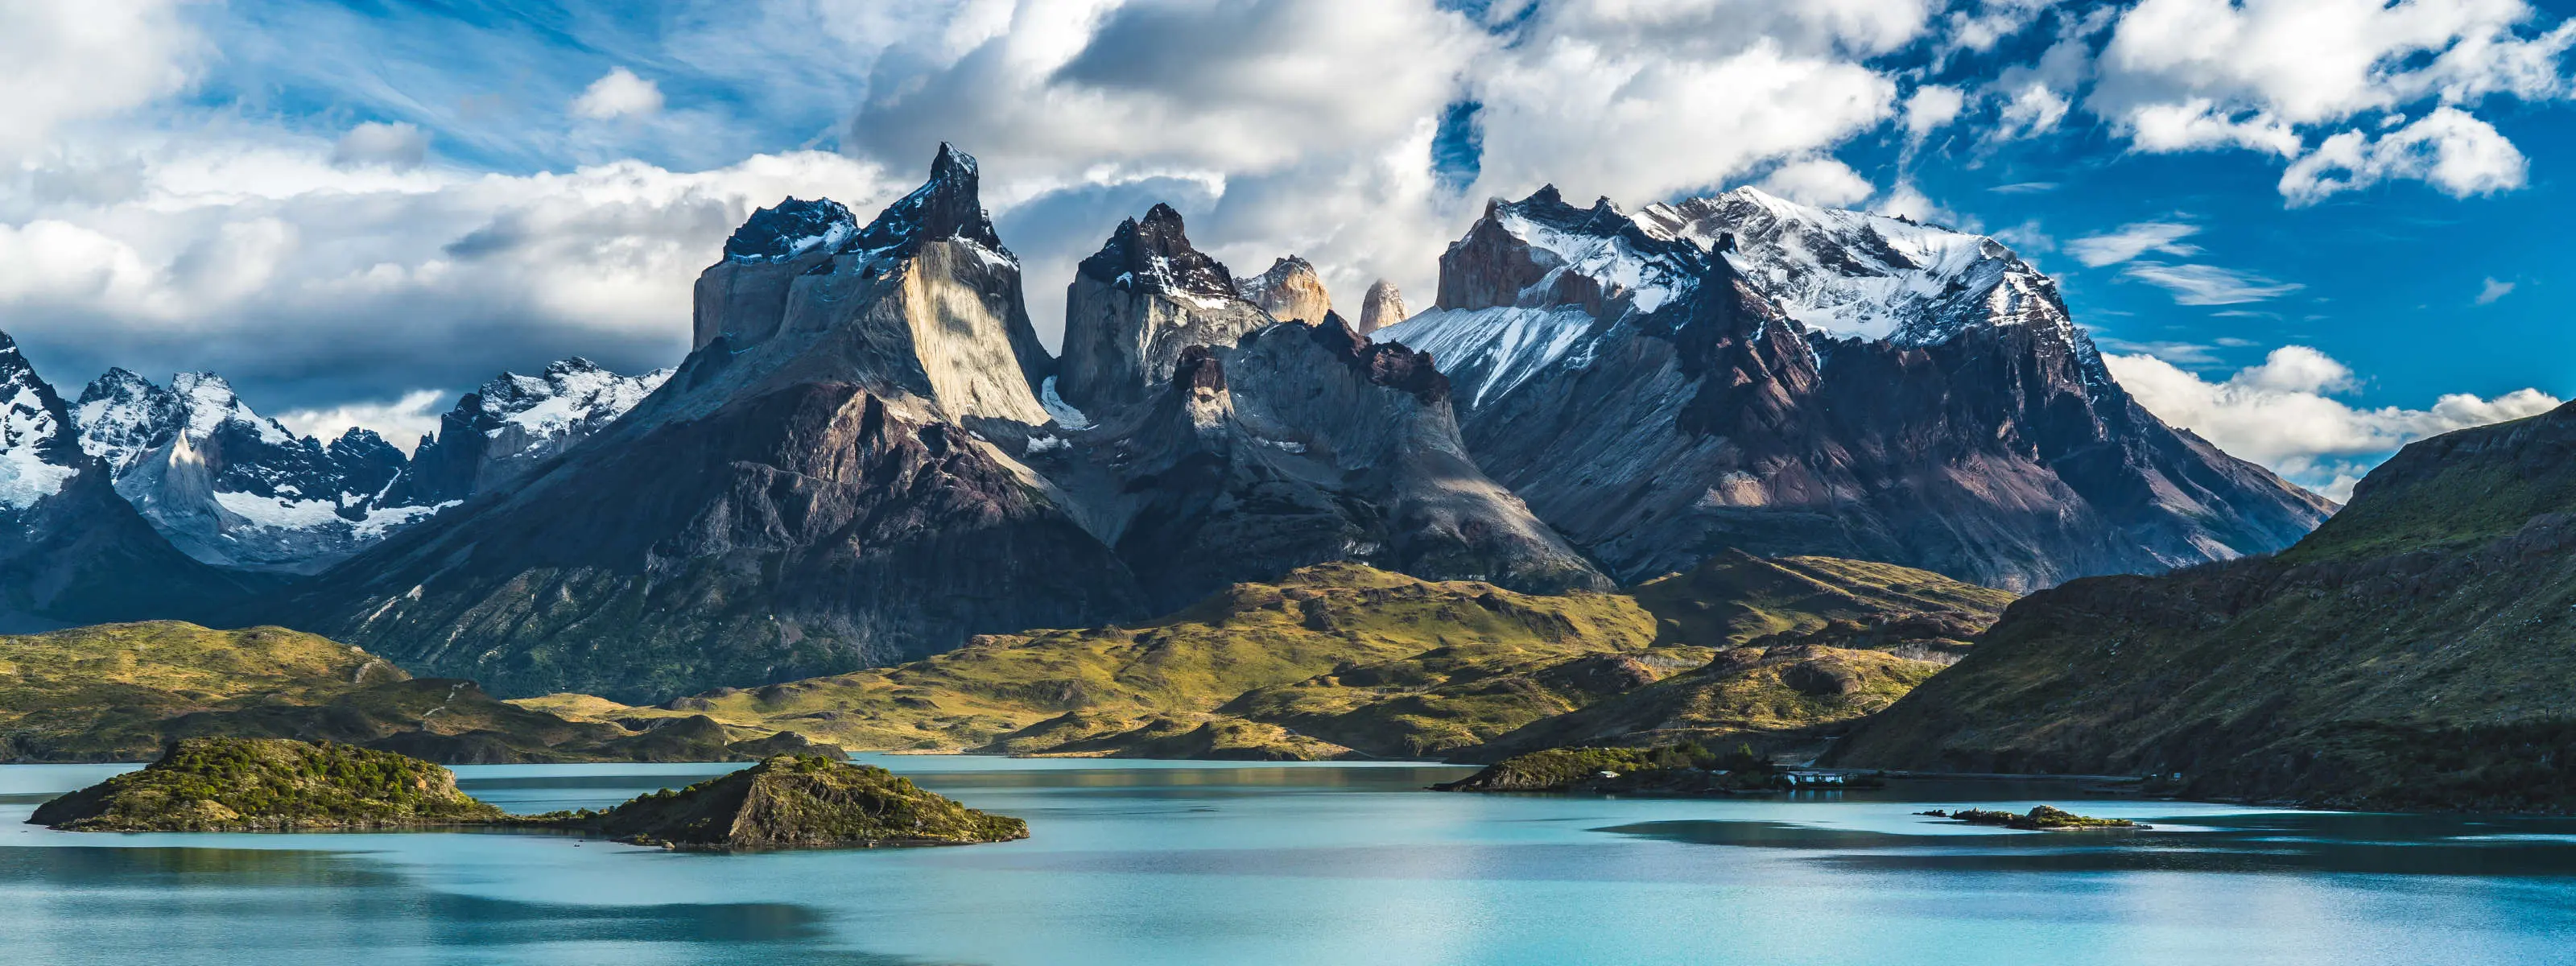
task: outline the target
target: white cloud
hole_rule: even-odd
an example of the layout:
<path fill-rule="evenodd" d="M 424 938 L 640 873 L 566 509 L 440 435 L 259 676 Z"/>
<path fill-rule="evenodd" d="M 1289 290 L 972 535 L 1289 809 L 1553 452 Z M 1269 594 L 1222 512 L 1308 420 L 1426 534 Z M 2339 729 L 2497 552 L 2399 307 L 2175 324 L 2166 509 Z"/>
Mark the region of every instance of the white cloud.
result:
<path fill-rule="evenodd" d="M 445 407 L 456 397 L 440 390 L 420 389 L 407 392 L 394 402 L 357 402 L 316 409 L 302 409 L 279 414 L 276 419 L 296 434 L 317 437 L 327 442 L 336 439 L 352 427 L 371 430 L 405 452 L 414 450 L 423 437 L 436 433 Z"/>
<path fill-rule="evenodd" d="M 2120 383 L 2145 407 L 2170 424 L 2188 428 L 2229 453 L 2260 463 L 2340 500 L 2347 495 L 2360 464 L 2354 458 L 2387 453 L 2417 439 L 2464 428 L 2539 414 L 2556 407 L 2562 401 L 2530 387 L 2485 399 L 2469 394 L 2444 394 L 2429 409 L 2357 408 L 2333 397 L 2354 387 L 2350 368 L 2313 348 L 2294 345 L 2274 349 L 2261 364 L 2243 369 L 2221 382 L 2211 382 L 2152 355 L 2105 354 L 2104 360 Z"/>
<path fill-rule="evenodd" d="M 1767 175 L 1757 186 L 1773 194 L 1806 204 L 1836 208 L 1846 207 L 1859 203 L 1876 192 L 1875 186 L 1841 162 L 1833 159 L 1808 159 L 1784 165 Z"/>
<path fill-rule="evenodd" d="M 1936 85 L 1924 85 L 1906 98 L 1903 107 L 1903 125 L 1909 136 L 1918 141 L 1955 120 L 1962 111 L 1965 103 L 1965 95 L 1958 88 Z"/>
<path fill-rule="evenodd" d="M 2492 304 L 2512 292 L 2516 287 L 2516 283 L 2500 281 L 2492 277 L 2484 278 L 2481 291 L 2475 298 L 2475 304 L 2482 306 Z"/>
<path fill-rule="evenodd" d="M 626 116 L 644 116 L 659 113 L 664 106 L 664 98 L 656 83 L 639 77 L 621 65 L 614 68 L 594 82 L 570 104 L 574 116 L 595 120 L 606 120 Z"/>
<path fill-rule="evenodd" d="M 2178 305 L 2227 305 L 2265 300 L 2302 289 L 2304 284 L 2279 282 L 2254 273 L 2200 264 L 2171 265 L 2154 262 L 2133 263 L 2123 271 L 2125 275 L 2167 289 Z"/>
<path fill-rule="evenodd" d="M 2098 80 L 2085 105 L 2146 152 L 2242 148 L 2294 160 L 2279 187 L 2293 205 L 2389 179 L 2421 179 L 2460 197 L 2521 187 L 2524 167 L 2520 153 L 2491 126 L 2468 113 L 2490 96 L 2549 101 L 2571 93 L 2559 64 L 2576 40 L 2576 20 L 2539 31 L 2537 12 L 2522 0 L 2145 0 L 2119 14 L 2095 66 Z M 2430 100 L 2431 115 L 2375 142 L 2364 131 Z"/>
<path fill-rule="evenodd" d="M 2197 233 L 2198 227 L 2190 224 L 2170 222 L 2141 222 L 2127 224 L 2112 232 L 2075 239 L 2066 245 L 2067 250 L 2087 267 L 2098 267 L 2129 261 L 2151 251 L 2186 257 L 2200 253 L 2200 248 L 2181 242 L 2185 238 Z"/>
<path fill-rule="evenodd" d="M 416 126 L 407 122 L 366 122 L 355 126 L 336 143 L 332 159 L 333 164 L 344 167 L 373 164 L 403 170 L 419 166 L 426 158 L 428 139 Z"/>
<path fill-rule="evenodd" d="M 168 143 L 138 155 L 140 187 L 131 197 L 112 204 L 58 206 L 54 216 L 0 227 L 0 318 L 52 378 L 74 386 L 112 363 L 145 372 L 211 369 L 237 382 L 290 390 L 255 402 L 269 409 L 324 408 L 342 399 L 381 399 L 388 386 L 475 384 L 506 367 L 530 367 L 578 353 L 627 370 L 670 364 L 686 349 L 692 281 L 749 211 L 788 196 L 829 195 L 867 212 L 918 180 L 918 171 L 889 175 L 868 162 L 819 152 L 753 156 L 736 165 L 704 172 L 675 172 L 631 161 L 525 176 L 333 165 L 339 146 L 318 138 Z"/>
<path fill-rule="evenodd" d="M 0 161 L 52 144 L 61 126 L 114 115 L 183 89 L 190 80 L 191 66 L 205 54 L 203 46 L 179 18 L 175 3 L 164 0 L 126 0 L 104 3 L 75 0 L 19 0 L 0 4 L 0 93 Z"/>
<path fill-rule="evenodd" d="M 2462 198 L 2520 188 L 2525 182 L 2527 162 L 2518 149 L 2487 123 L 2455 108 L 2443 107 L 2397 130 L 2375 138 L 2356 130 L 2330 136 L 2313 152 L 2291 164 L 2280 179 L 2280 191 L 2294 205 L 2309 204 L 2338 192 L 2364 188 L 2390 178 L 2420 179 L 2455 197 Z"/>
<path fill-rule="evenodd" d="M 2001 111 L 1995 135 L 2002 138 L 2032 137 L 2053 131 L 2063 119 L 2072 104 L 2067 98 L 2043 83 L 2033 81 L 2010 93 Z"/>

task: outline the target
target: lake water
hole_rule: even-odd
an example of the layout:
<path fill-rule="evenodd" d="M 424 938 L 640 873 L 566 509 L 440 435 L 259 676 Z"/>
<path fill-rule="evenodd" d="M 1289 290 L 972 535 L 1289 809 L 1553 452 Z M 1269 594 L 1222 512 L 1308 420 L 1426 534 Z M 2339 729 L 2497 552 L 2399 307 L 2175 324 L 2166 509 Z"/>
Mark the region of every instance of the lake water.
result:
<path fill-rule="evenodd" d="M 0 766 L 0 962 L 35 964 L 904 964 L 1693 963 L 1828 964 L 2359 964 L 2576 963 L 2576 821 L 2283 812 L 2189 803 L 2079 799 L 2071 788 L 1905 782 L 1889 790 L 1736 801 L 1459 795 L 1418 790 L 1466 771 L 1438 766 L 1260 765 L 870 756 L 967 805 L 1027 818 L 1034 839 L 990 846 L 723 855 L 670 853 L 557 836 L 481 833 L 240 835 L 59 833 L 22 824 L 36 802 L 122 770 L 115 766 Z M 735 766 L 459 766 L 466 790 L 515 812 L 605 805 Z M 2024 833 L 1960 826 L 1909 814 L 1933 806 L 2029 807 L 2042 802 L 2156 823 L 2157 831 L 2125 835 Z"/>

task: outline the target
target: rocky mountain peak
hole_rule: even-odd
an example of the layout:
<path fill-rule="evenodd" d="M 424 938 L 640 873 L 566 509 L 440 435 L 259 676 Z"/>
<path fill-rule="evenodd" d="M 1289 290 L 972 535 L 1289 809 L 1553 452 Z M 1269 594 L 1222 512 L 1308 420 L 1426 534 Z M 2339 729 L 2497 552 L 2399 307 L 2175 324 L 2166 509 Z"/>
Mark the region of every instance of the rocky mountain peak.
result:
<path fill-rule="evenodd" d="M 1366 292 L 1360 321 L 1356 331 L 1363 335 L 1403 321 L 1407 316 L 1405 305 L 1398 288 L 1390 281 L 1379 278 Z"/>
<path fill-rule="evenodd" d="M 1085 276 L 1125 290 L 1228 300 L 1242 299 L 1226 266 L 1194 248 L 1187 238 L 1182 216 L 1167 204 L 1156 203 L 1141 220 L 1133 218 L 1123 220 L 1103 247 L 1080 263 L 1077 270 Z"/>
<path fill-rule="evenodd" d="M 942 142 L 932 163 L 927 181 L 912 193 L 888 206 L 868 225 L 842 247 L 844 251 L 871 253 L 877 255 L 908 254 L 924 241 L 954 238 L 971 242 L 991 252 L 1009 256 L 980 201 L 978 168 L 973 157 Z"/>
<path fill-rule="evenodd" d="M 1446 310 L 1471 310 L 1496 307 L 1540 308 L 1577 307 L 1601 322 L 1615 321 L 1632 312 L 1653 313 L 1683 303 L 1712 258 L 1703 246 L 1666 234 L 1652 234 L 1604 197 L 1588 209 L 1572 207 L 1551 184 L 1516 202 L 1492 201 L 1467 234 L 1444 251 L 1436 307 Z"/>
<path fill-rule="evenodd" d="M 828 197 L 805 201 L 790 196 L 775 207 L 757 209 L 728 239 L 723 250 L 727 259 L 745 262 L 770 262 L 791 259 L 814 249 L 834 250 L 859 228 L 850 210 Z"/>
<path fill-rule="evenodd" d="M 1122 220 L 1101 249 L 1081 262 L 1068 291 L 1063 359 L 1059 360 L 1057 390 L 1064 400 L 1086 411 L 1129 404 L 1150 398 L 1156 385 L 1171 378 L 1181 353 L 1189 346 L 1230 347 L 1243 335 L 1274 322 L 1273 316 L 1244 297 L 1226 266 L 1190 245 L 1181 215 L 1167 205 L 1157 204 L 1141 219 Z M 1293 264 L 1282 279 L 1295 276 Z"/>
<path fill-rule="evenodd" d="M 0 332 L 0 511 L 24 509 L 62 490 L 84 461 L 66 408 L 51 386 L 39 378 L 9 335 Z"/>
<path fill-rule="evenodd" d="M 81 446 L 88 454 L 104 461 L 112 472 L 121 472 L 165 437 L 168 429 L 185 421 L 179 396 L 126 369 L 112 368 L 85 387 L 74 406 L 75 419 L 81 430 Z"/>
<path fill-rule="evenodd" d="M 1269 269 L 1260 275 L 1237 281 L 1241 296 L 1279 320 L 1313 322 L 1319 321 L 1333 309 L 1327 289 L 1311 263 L 1299 256 L 1291 255 L 1276 259 Z"/>
<path fill-rule="evenodd" d="M 666 368 L 634 376 L 621 375 L 579 356 L 550 363 L 535 376 L 504 372 L 463 397 L 442 417 L 440 431 L 422 442 L 400 479 L 386 492 L 384 503 L 399 506 L 439 506 L 505 486 L 538 465 L 606 427 L 660 387 L 674 371 Z"/>
<path fill-rule="evenodd" d="M 1971 329 L 1999 326 L 2031 326 L 2087 358 L 2088 377 L 2107 382 L 2089 339 L 2071 322 L 2052 280 L 1994 238 L 1896 217 L 1798 204 L 1747 186 L 1719 194 L 1641 209 L 1634 220 L 1650 234 L 1697 242 L 1723 254 L 1734 267 L 1805 326 L 1835 335 L 1909 346 L 1941 344 Z"/>

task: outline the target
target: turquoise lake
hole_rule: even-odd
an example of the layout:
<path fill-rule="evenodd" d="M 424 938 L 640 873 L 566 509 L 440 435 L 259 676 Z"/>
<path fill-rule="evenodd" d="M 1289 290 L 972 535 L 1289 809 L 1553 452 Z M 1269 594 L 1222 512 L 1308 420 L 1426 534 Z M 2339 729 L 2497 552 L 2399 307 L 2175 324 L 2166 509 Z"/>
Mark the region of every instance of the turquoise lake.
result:
<path fill-rule="evenodd" d="M 22 823 L 38 801 L 111 775 L 125 766 L 0 766 L 0 962 L 31 964 L 939 964 L 1809 964 L 2367 964 L 2576 963 L 2576 820 L 2295 812 L 2147 800 L 2083 799 L 2069 786 L 1900 782 L 1890 790 L 1742 801 L 1460 795 L 1419 790 L 1468 771 L 1445 766 L 1235 764 L 862 756 L 972 806 L 1028 819 L 1031 841 L 970 847 L 721 855 L 678 854 L 558 836 L 481 833 L 239 835 L 58 833 Z M 513 812 L 602 805 L 729 770 L 730 765 L 459 766 L 462 787 Z M 1929 807 L 2041 805 L 2155 822 L 2157 831 L 2125 835 L 2025 833 L 1966 827 L 1910 814 Z"/>

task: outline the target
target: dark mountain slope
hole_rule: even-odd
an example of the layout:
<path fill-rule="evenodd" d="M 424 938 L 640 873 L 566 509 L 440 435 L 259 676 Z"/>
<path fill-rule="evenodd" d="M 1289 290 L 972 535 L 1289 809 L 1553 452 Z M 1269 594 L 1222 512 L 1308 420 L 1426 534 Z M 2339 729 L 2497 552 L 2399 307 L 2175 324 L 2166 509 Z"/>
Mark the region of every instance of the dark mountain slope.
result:
<path fill-rule="evenodd" d="M 2016 603 L 1966 660 L 1886 711 L 1837 751 L 1837 762 L 1860 767 L 2175 775 L 2187 795 L 2293 800 L 2326 805 L 2567 810 L 2576 804 L 2576 573 L 2576 407 L 2418 442 L 2368 475 L 2345 510 L 2286 553 L 2151 576 L 2079 580 Z"/>
<path fill-rule="evenodd" d="M 2053 284 L 1990 240 L 1864 215 L 1764 206 L 1820 222 L 1787 244 L 1740 250 L 1730 228 L 1753 223 L 1751 214 L 1720 206 L 1656 207 L 1631 218 L 1604 200 L 1581 210 L 1547 189 L 1517 203 L 1496 203 L 1443 257 L 1439 307 L 1376 335 L 1430 352 L 1458 387 L 1466 444 L 1486 470 L 1624 581 L 1680 570 L 1730 547 L 1767 555 L 1810 553 L 1891 561 L 2000 587 L 2023 589 L 2096 573 L 2153 570 L 2281 548 L 2314 526 L 2331 505 L 2154 418 L 2118 387 L 2057 299 Z M 1940 294 L 1865 306 L 1906 321 L 1881 338 L 1833 338 L 1798 321 L 1853 314 L 1870 277 Z M 1799 270 L 1796 288 L 1774 276 L 1794 257 Z"/>

